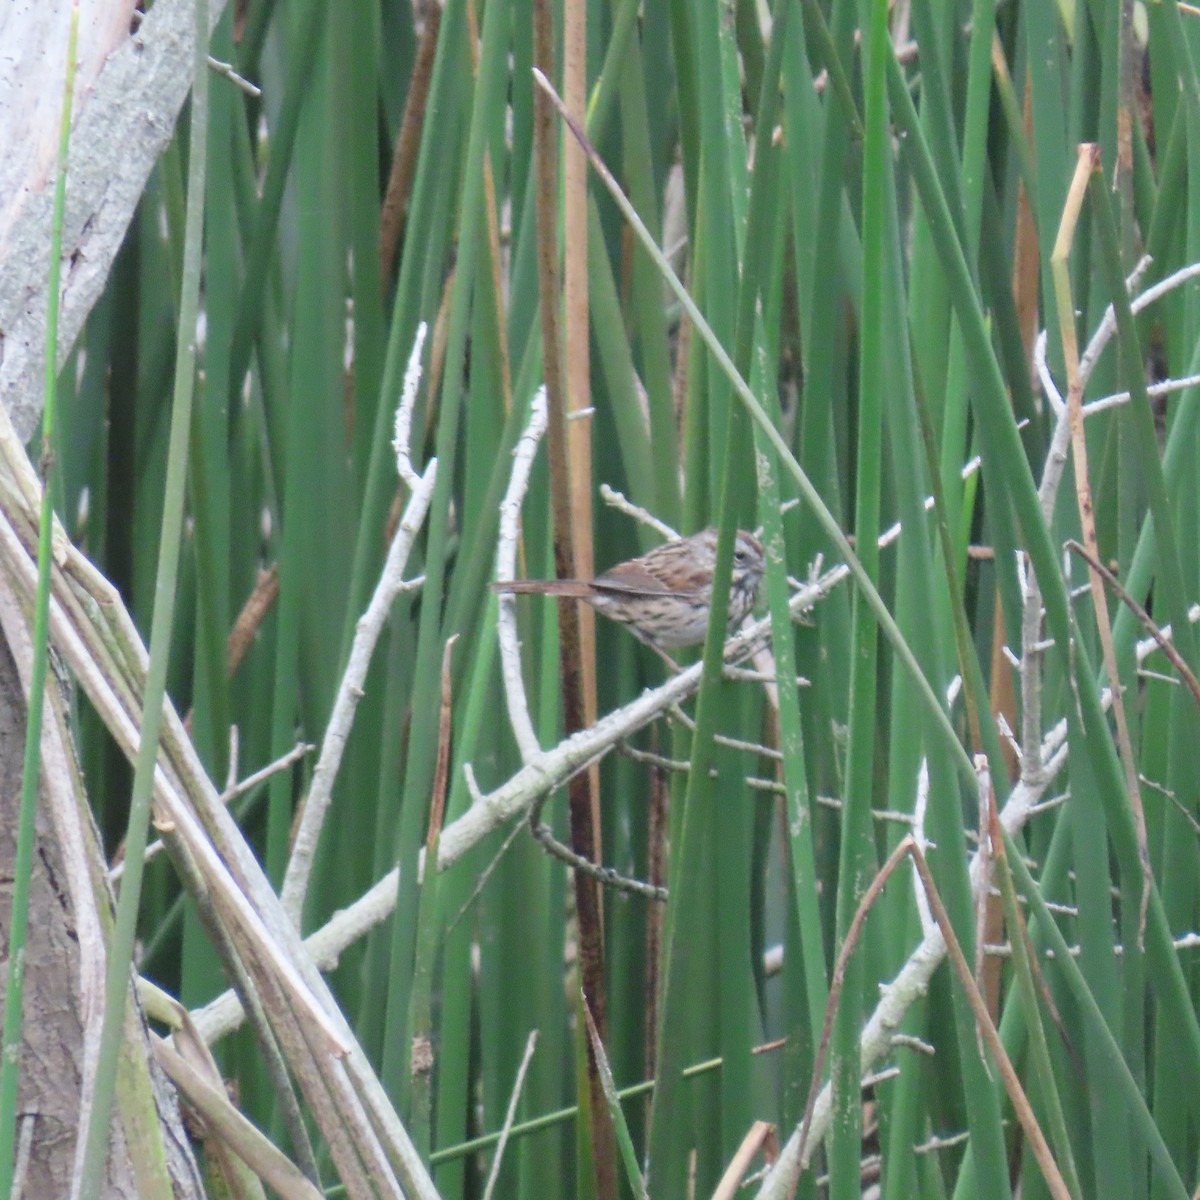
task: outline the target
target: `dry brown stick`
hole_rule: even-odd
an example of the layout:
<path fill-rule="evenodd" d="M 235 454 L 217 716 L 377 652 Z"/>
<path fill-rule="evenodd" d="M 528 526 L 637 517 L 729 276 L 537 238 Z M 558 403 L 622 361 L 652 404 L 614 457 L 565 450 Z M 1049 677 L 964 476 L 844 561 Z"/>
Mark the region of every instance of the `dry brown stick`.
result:
<path fill-rule="evenodd" d="M 646 913 L 644 960 L 646 998 L 644 1020 L 644 1078 L 655 1079 L 657 1074 L 657 1033 L 661 980 L 660 976 L 661 952 L 665 921 L 665 910 L 660 906 L 650 906 Z M 650 794 L 647 836 L 647 880 L 652 886 L 664 887 L 666 876 L 666 840 L 668 832 L 668 807 L 670 788 L 664 770 L 658 766 L 650 769 Z M 657 731 L 654 735 L 657 746 Z"/>
<path fill-rule="evenodd" d="M 1077 165 L 1064 207 L 1051 259 L 1063 350 L 1068 383 L 1067 412 L 1071 438 L 1079 515 L 1084 544 L 1095 558 L 1099 556 L 1089 472 L 1082 406 L 1084 380 L 1081 373 L 1068 261 L 1078 219 L 1092 175 L 1100 170 L 1100 151 L 1098 145 L 1087 143 L 1079 145 Z M 1110 682 L 1118 741 L 1137 832 L 1142 881 L 1139 921 L 1139 942 L 1143 942 L 1150 894 L 1153 886 L 1144 810 L 1123 699 L 1104 587 L 1097 572 L 1089 570 L 1089 581 L 1106 672 Z"/>
<path fill-rule="evenodd" d="M 896 847 L 880 869 L 864 894 L 852 920 L 838 955 L 830 985 L 824 1025 L 814 1064 L 812 1078 L 803 1116 L 796 1162 L 802 1163 L 816 1100 L 820 1090 L 832 1027 L 839 1003 L 849 957 L 856 945 L 870 909 L 895 869 L 915 844 L 911 835 L 907 835 Z"/>
<path fill-rule="evenodd" d="M 948 954 L 1000 1073 L 1017 1117 L 1025 1133 L 1052 1196 L 1057 1200 L 1073 1200 L 999 1035 L 987 1011 L 986 1003 L 976 984 L 941 899 L 923 853 L 914 840 L 909 837 L 906 849 L 913 859 L 934 916 L 945 940 Z"/>
<path fill-rule="evenodd" d="M 273 563 L 269 568 L 259 570 L 255 586 L 242 608 L 227 639 L 226 656 L 226 680 L 232 680 L 267 613 L 277 598 L 279 590 L 279 572 L 277 563 Z M 185 728 L 192 733 L 193 711 L 189 709 L 184 719 Z"/>
<path fill-rule="evenodd" d="M 1130 609 L 1177 671 L 1199 705 L 1200 703 L 1200 682 L 1169 639 L 1148 613 L 1121 584 L 1114 574 L 1076 540 L 1072 539 L 1065 543 L 1066 548 L 1083 558 L 1113 592 L 1116 597 Z"/>
<path fill-rule="evenodd" d="M 1012 290 L 1026 363 L 1032 368 L 1034 346 L 1039 327 L 1040 253 L 1036 222 L 1023 177 L 1018 186 L 1012 278 Z M 1012 86 L 1004 49 L 998 34 L 994 34 L 992 61 L 994 74 Z M 1023 97 L 1023 130 L 1027 142 L 1033 142 L 1031 80 L 1027 74 Z"/>
<path fill-rule="evenodd" d="M 589 339 L 587 157 L 581 145 L 568 135 L 562 146 L 564 374 L 566 410 L 570 419 L 566 432 L 573 544 L 576 571 L 587 579 L 594 575 L 592 492 L 592 438 L 591 405 Z M 564 0 L 562 7 L 562 89 L 564 102 L 578 123 L 587 123 L 586 0 Z M 578 610 L 580 637 L 584 719 L 589 726 L 597 720 L 596 649 L 595 614 L 589 605 Z M 599 764 L 594 762 L 587 770 L 597 859 L 603 858 Z"/>
<path fill-rule="evenodd" d="M 450 664 L 453 646 L 459 635 L 454 633 L 446 642 L 443 653 L 439 721 L 439 736 L 426 845 L 427 857 L 432 861 L 436 861 L 436 844 L 442 830 L 449 770 L 452 700 Z"/>
<path fill-rule="evenodd" d="M 227 639 L 227 658 L 226 667 L 227 679 L 233 678 L 257 632 L 279 593 L 279 569 L 277 563 L 272 563 L 268 568 L 260 570 L 253 590 L 243 606 Z"/>
<path fill-rule="evenodd" d="M 742 1180 L 754 1156 L 761 1149 L 770 1163 L 778 1156 L 778 1145 L 775 1125 L 762 1120 L 756 1120 L 751 1126 L 729 1164 L 713 1194 L 712 1200 L 733 1200 L 742 1184 Z"/>
<path fill-rule="evenodd" d="M 414 176 L 442 13 L 442 3 L 436 2 L 427 6 L 424 31 L 412 73 L 380 218 L 379 246 L 380 292 L 385 292 L 392 273 L 395 253 L 407 208 Z"/>
<path fill-rule="evenodd" d="M 566 424 L 567 395 L 562 371 L 557 226 L 558 192 L 555 107 L 543 90 L 536 90 L 534 112 L 536 239 L 545 380 L 548 403 L 548 444 L 556 571 L 559 578 L 578 577 L 572 540 L 571 495 Z M 578 870 L 573 875 L 579 935 L 579 956 L 583 994 L 602 1041 L 607 1037 L 607 1007 L 605 990 L 601 894 L 597 880 Z M 608 1118 L 604 1091 L 595 1055 L 589 1043 L 587 1052 L 590 1129 L 598 1200 L 614 1200 L 618 1193 L 615 1137 Z M 560 656 L 563 679 L 564 730 L 567 735 L 586 727 L 578 605 L 568 600 L 560 605 Z M 581 859 L 596 861 L 598 840 L 590 772 L 577 774 L 567 787 L 572 847 Z M 553 76 L 554 25 L 549 0 L 535 0 L 533 9 L 534 61 L 547 77 Z"/>
<path fill-rule="evenodd" d="M 1025 955 L 1040 996 L 1070 1058 L 1079 1073 L 1082 1087 L 1084 1075 L 1068 1031 L 1041 967 L 1037 949 L 1032 940 L 1021 904 L 1022 897 L 1018 896 L 1014 912 L 1017 929 L 1010 932 L 1010 940 L 1015 940 L 1018 934 L 1025 949 Z M 987 817 L 989 838 L 994 860 L 1007 874 L 1010 870 L 1007 859 L 1007 850 L 994 788 L 989 788 L 989 801 Z"/>
<path fill-rule="evenodd" d="M 986 1004 L 955 934 L 923 854 L 910 834 L 900 842 L 875 877 L 860 903 L 838 956 L 831 982 L 826 1016 L 801 1126 L 797 1162 L 804 1162 L 805 1145 L 824 1071 L 824 1062 L 844 980 L 846 963 L 858 939 L 868 913 L 890 876 L 905 856 L 911 856 L 920 877 L 931 911 L 945 942 L 948 955 L 965 991 L 983 1037 L 997 1065 L 1015 1111 L 1055 1200 L 1072 1200 L 1015 1071 L 988 1013 Z"/>

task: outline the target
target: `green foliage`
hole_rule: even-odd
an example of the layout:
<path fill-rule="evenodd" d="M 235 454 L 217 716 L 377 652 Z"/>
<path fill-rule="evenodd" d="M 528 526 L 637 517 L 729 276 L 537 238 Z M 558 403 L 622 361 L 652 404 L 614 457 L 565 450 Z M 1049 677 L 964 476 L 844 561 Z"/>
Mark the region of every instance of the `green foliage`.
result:
<path fill-rule="evenodd" d="M 480 1195 L 508 1101 L 530 1030 L 539 1031 L 494 1194 L 538 1198 L 573 1195 L 592 1145 L 572 1113 L 582 1056 L 568 873 L 510 821 L 438 873 L 423 858 L 450 689 L 446 828 L 473 810 L 466 765 L 489 794 L 521 768 L 500 673 L 491 575 L 501 500 L 543 366 L 535 262 L 539 234 L 587 261 L 592 322 L 591 478 L 678 526 L 762 527 L 780 686 L 721 678 L 712 643 L 692 729 L 666 716 L 629 736 L 631 750 L 695 768 L 691 777 L 614 751 L 599 763 L 604 863 L 643 880 L 666 851 L 669 903 L 606 891 L 607 1055 L 617 1086 L 656 1085 L 624 1099 L 623 1172 L 658 1197 L 711 1194 L 755 1119 L 774 1123 L 793 1153 L 825 1021 L 832 967 L 871 876 L 916 820 L 967 960 L 981 950 L 969 868 L 981 816 L 969 755 L 982 755 L 1011 836 L 1010 859 L 1036 954 L 980 958 L 994 1017 L 1036 1112 L 1070 1153 L 1079 1196 L 1177 1196 L 1194 1191 L 1200 1033 L 1193 952 L 1171 944 L 1197 924 L 1197 705 L 1128 610 L 1108 595 L 1134 768 L 1121 764 L 1085 566 L 1060 551 L 1081 529 L 1070 464 L 1056 490 L 1046 480 L 1059 410 L 1032 371 L 1034 333 L 1045 326 L 1048 370 L 1065 398 L 1068 377 L 1049 261 L 1082 140 L 1102 154 L 1068 259 L 1077 331 L 1085 346 L 1143 246 L 1155 255 L 1134 293 L 1200 259 L 1200 207 L 1186 200 L 1200 142 L 1194 20 L 1175 5 L 913 0 L 909 7 L 827 0 L 587 5 L 591 138 L 728 354 L 718 362 L 593 173 L 581 246 L 536 227 L 532 163 L 531 0 L 446 0 L 394 263 L 382 280 L 378 248 L 384 192 L 427 21 L 393 0 L 371 6 L 253 1 L 223 15 L 210 50 L 263 87 L 261 99 L 212 80 L 200 363 L 190 450 L 189 505 L 168 687 L 214 780 L 246 775 L 325 731 L 352 641 L 410 488 L 396 478 L 391 426 L 418 323 L 429 323 L 410 443 L 417 471 L 436 455 L 437 485 L 407 573 L 425 582 L 395 599 L 356 712 L 302 918 L 308 933 L 399 865 L 395 913 L 342 955 L 332 986 L 446 1198 Z M 831 1194 L 858 1195 L 876 1154 L 886 1197 L 1049 1195 L 955 977 L 940 971 L 904 866 L 877 903 L 853 952 L 826 1062 L 835 1087 L 800 1195 L 828 1168 Z M 68 530 L 121 590 L 144 635 L 149 633 L 164 490 L 187 140 L 182 131 L 151 180 L 113 276 L 67 372 L 61 487 Z M 1117 304 L 1116 338 L 1084 383 L 1085 401 L 1130 387 L 1132 402 L 1095 411 L 1085 422 L 1100 555 L 1198 660 L 1183 618 L 1200 585 L 1195 387 L 1151 398 L 1144 384 L 1196 372 L 1200 309 L 1187 286 L 1144 309 Z M 166 858 L 147 864 L 140 919 L 145 973 L 195 1007 L 227 986 Z M 276 885 L 283 881 L 296 811 L 313 782 L 310 756 L 238 802 L 237 817 Z M 531 720 L 544 749 L 561 737 L 561 674 L 552 601 L 518 601 Z M 615 710 L 664 678 L 662 661 L 616 626 L 597 627 L 598 711 Z M 99 824 L 112 847 L 125 823 L 128 783 L 99 721 L 81 704 L 77 733 Z M 238 1033 L 218 1050 L 252 1118 L 285 1141 L 254 1042 Z M 552 572 L 549 484 L 543 446 L 523 506 L 523 569 L 533 578 Z M 805 621 L 788 621 L 788 579 L 839 564 L 834 525 L 854 538 L 866 574 L 831 582 Z M 656 535 L 597 503 L 593 539 L 599 568 L 648 548 Z M 265 567 L 278 566 L 279 594 L 230 675 L 225 641 Z M 860 1061 L 862 1028 L 898 974 L 904 998 Z M 415 1034 L 431 1043 L 431 1071 L 413 1078 Z M 556 792 L 543 817 L 565 838 L 565 804 Z M 766 1178 L 761 1195 L 785 1195 L 787 1167 Z M 891 1070 L 861 1092 L 862 1071 Z"/>

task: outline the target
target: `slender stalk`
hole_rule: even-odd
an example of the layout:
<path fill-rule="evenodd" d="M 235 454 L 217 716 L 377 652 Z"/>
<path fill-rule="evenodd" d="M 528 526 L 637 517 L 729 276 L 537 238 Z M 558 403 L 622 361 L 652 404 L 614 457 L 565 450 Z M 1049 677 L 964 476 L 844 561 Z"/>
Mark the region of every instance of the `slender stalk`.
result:
<path fill-rule="evenodd" d="M 995 859 L 995 872 L 1002 899 L 1012 952 L 1014 970 L 1027 1025 L 1032 1073 L 1041 1091 L 1041 1099 L 1060 1171 L 1072 1197 L 1078 1198 L 1083 1195 L 1076 1169 L 1059 1090 L 1059 1083 L 1054 1074 L 1038 1002 L 1038 986 L 1033 975 L 1038 967 L 1008 862 L 1007 851 L 995 803 L 994 792 L 990 792 L 989 831 Z"/>
<path fill-rule="evenodd" d="M 910 840 L 908 846 L 931 909 L 946 942 L 948 956 L 977 1020 L 980 1034 L 991 1053 L 1016 1114 L 1051 1195 L 1057 1200 L 1071 1200 L 1071 1194 L 1064 1181 L 1049 1146 L 1033 1113 L 1019 1078 L 994 1026 L 943 904 L 924 855 L 915 842 Z"/>
<path fill-rule="evenodd" d="M 535 106 L 536 185 L 538 270 L 545 383 L 548 400 L 548 444 L 556 570 L 561 578 L 578 574 L 574 469 L 566 425 L 569 392 L 566 365 L 560 354 L 558 259 L 555 231 L 557 215 L 557 161 L 553 113 L 544 97 Z M 580 871 L 573 877 L 578 920 L 583 994 L 603 1041 L 608 1029 L 603 940 L 603 909 L 597 880 Z M 590 689 L 584 661 L 589 647 L 577 604 L 560 606 L 560 658 L 563 677 L 564 727 L 568 733 L 588 727 L 591 718 L 586 697 Z M 605 1115 L 605 1097 L 594 1053 L 587 1047 L 587 1080 L 591 1150 L 597 1197 L 617 1196 L 616 1145 Z M 593 792 L 599 774 L 592 772 L 579 774 L 567 787 L 572 849 L 583 859 L 599 861 L 598 803 Z M 553 54 L 552 18 L 549 6 L 542 0 L 534 5 L 535 58 L 546 69 L 551 69 Z"/>
<path fill-rule="evenodd" d="M 0 1059 L 0 1195 L 8 1196 L 12 1190 L 17 1099 L 20 1074 L 26 939 L 40 765 L 41 733 L 48 654 L 49 605 L 53 519 L 51 478 L 53 473 L 57 402 L 57 356 L 62 238 L 79 13 L 78 0 L 71 11 L 55 185 L 49 264 L 49 285 L 42 450 L 42 485 L 38 548 L 38 575 L 34 614 L 33 655 L 14 870 L 11 927 L 5 995 L 2 1055 Z"/>
<path fill-rule="evenodd" d="M 882 434 L 886 344 L 886 246 L 890 131 L 888 127 L 885 58 L 887 5 L 874 0 L 866 49 L 865 122 L 863 220 L 862 345 L 859 361 L 861 422 L 857 450 L 855 518 L 859 559 L 873 582 L 878 581 L 883 442 Z M 873 774 L 876 767 L 876 718 L 879 641 L 875 617 L 860 591 L 855 594 L 852 610 L 850 709 L 836 904 L 837 934 L 845 942 L 858 905 L 870 885 L 876 864 L 870 811 Z M 829 1049 L 835 1113 L 829 1148 L 830 1196 L 836 1200 L 861 1195 L 860 1166 L 863 1121 L 859 1032 L 862 1024 L 867 957 L 861 952 L 844 959 L 844 990 Z"/>
<path fill-rule="evenodd" d="M 193 81 L 185 238 L 176 353 L 174 394 L 162 526 L 140 744 L 136 764 L 125 845 L 125 864 L 106 976 L 105 1001 L 93 1102 L 89 1110 L 80 1188 L 81 1200 L 94 1200 L 101 1195 L 106 1169 L 110 1114 L 127 1005 L 155 765 L 157 757 L 169 648 L 174 614 L 187 470 L 187 455 L 195 381 L 196 331 L 200 280 L 208 114 L 208 77 L 207 62 L 208 0 L 196 0 Z"/>

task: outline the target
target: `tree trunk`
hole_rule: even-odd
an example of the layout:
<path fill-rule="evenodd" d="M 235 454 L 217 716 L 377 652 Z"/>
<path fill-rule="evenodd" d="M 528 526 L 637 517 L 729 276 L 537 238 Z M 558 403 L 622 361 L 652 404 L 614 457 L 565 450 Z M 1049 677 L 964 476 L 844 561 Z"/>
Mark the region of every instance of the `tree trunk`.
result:
<path fill-rule="evenodd" d="M 89 1103 L 103 1001 L 107 933 L 112 925 L 112 900 L 105 863 L 66 730 L 68 707 L 63 689 L 52 671 L 47 682 L 41 772 L 30 896 L 17 1139 L 29 1142 L 21 1195 L 31 1200 L 72 1196 L 84 1114 Z M 112 1112 L 106 1198 L 203 1197 L 204 1191 L 182 1126 L 174 1091 L 154 1062 L 142 1014 L 131 989 L 126 1024 L 126 1044 Z M 12 915 L 12 894 L 27 712 L 26 691 L 31 655 L 28 621 L 6 574 L 0 570 L 0 938 L 7 947 Z"/>

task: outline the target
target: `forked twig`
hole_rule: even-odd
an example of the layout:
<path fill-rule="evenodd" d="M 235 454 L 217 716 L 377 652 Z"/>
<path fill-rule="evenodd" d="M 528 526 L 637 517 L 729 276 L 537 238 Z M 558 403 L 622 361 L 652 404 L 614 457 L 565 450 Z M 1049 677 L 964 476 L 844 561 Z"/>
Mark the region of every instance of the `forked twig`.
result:
<path fill-rule="evenodd" d="M 796 1156 L 797 1163 L 804 1162 L 804 1152 L 812 1124 L 812 1119 L 824 1072 L 824 1066 L 833 1024 L 839 1004 L 849 958 L 857 944 L 864 923 L 871 908 L 898 865 L 916 847 L 912 835 L 906 835 L 889 856 L 865 892 L 853 918 L 839 952 L 831 981 L 824 1025 L 813 1068 L 812 1078 L 800 1127 L 799 1147 Z"/>
<path fill-rule="evenodd" d="M 999 1071 L 1017 1116 L 1028 1139 L 1051 1194 L 1058 1200 L 1073 1200 L 1015 1070 L 988 1012 L 986 1003 L 976 984 L 936 887 L 926 859 L 914 842 L 909 846 L 915 867 L 920 875 L 936 920 L 946 941 L 948 953 Z"/>
<path fill-rule="evenodd" d="M 555 838 L 552 831 L 544 822 L 530 820 L 531 835 L 548 853 L 576 871 L 586 874 L 605 886 L 660 902 L 665 902 L 668 897 L 667 889 L 619 873 L 613 868 L 603 866 L 583 857 Z"/>
<path fill-rule="evenodd" d="M 933 916 L 945 940 L 948 953 L 973 1011 L 984 1039 L 999 1070 L 1007 1091 L 1052 1195 L 1058 1200 L 1072 1199 L 997 1031 L 952 927 L 924 855 L 912 837 L 908 836 L 899 843 L 872 882 L 859 905 L 838 957 L 830 989 L 827 1012 L 801 1128 L 798 1162 L 803 1162 L 803 1153 L 823 1073 L 825 1056 L 843 984 L 846 964 L 855 946 L 868 913 L 889 878 L 904 857 L 911 857 L 922 882 Z"/>
<path fill-rule="evenodd" d="M 1068 379 L 1067 417 L 1071 438 L 1080 525 L 1084 542 L 1095 557 L 1098 544 L 1089 472 L 1082 403 L 1085 379 L 1081 373 L 1068 260 L 1079 215 L 1092 177 L 1100 170 L 1100 150 L 1097 144 L 1087 143 L 1078 146 L 1078 158 L 1051 258 L 1061 338 Z M 1089 583 L 1105 668 L 1110 682 L 1120 755 L 1126 776 L 1126 785 L 1135 821 L 1142 874 L 1139 939 L 1143 938 L 1153 880 L 1148 850 L 1148 836 L 1129 727 L 1125 711 L 1109 615 L 1103 585 L 1096 572 L 1089 572 Z"/>
<path fill-rule="evenodd" d="M 1115 575 L 1081 544 L 1072 538 L 1064 543 L 1067 549 L 1081 557 L 1112 591 L 1116 597 L 1130 609 L 1162 652 L 1176 669 L 1196 701 L 1200 706 L 1200 682 L 1168 637 L 1148 613 L 1121 584 Z"/>
<path fill-rule="evenodd" d="M 365 613 L 358 621 L 347 665 L 338 689 L 309 792 L 302 806 L 280 896 L 284 909 L 298 927 L 320 835 L 332 798 L 332 792 L 375 648 L 397 595 L 412 584 L 403 578 L 408 557 L 429 508 L 437 475 L 437 458 L 430 459 L 423 474 L 418 476 L 411 462 L 409 444 L 411 417 L 420 375 L 420 353 L 425 333 L 424 323 L 419 327 L 408 365 L 397 412 L 394 444 L 398 472 L 412 491 L 403 516 L 392 539 L 382 571 Z"/>

